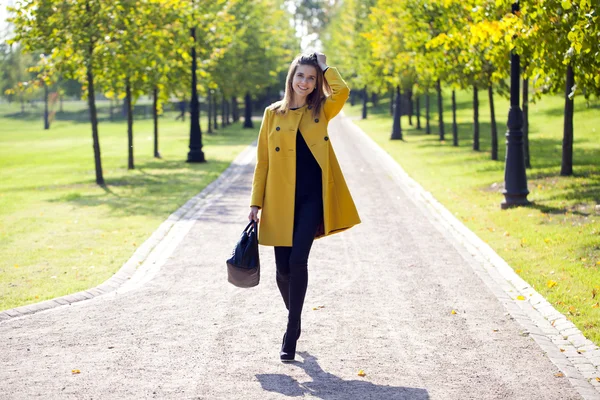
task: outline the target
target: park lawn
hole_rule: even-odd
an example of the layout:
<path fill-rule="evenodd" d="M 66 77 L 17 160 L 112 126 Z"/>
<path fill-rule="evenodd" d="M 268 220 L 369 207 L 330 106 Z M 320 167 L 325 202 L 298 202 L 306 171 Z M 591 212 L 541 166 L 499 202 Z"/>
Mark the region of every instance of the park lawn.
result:
<path fill-rule="evenodd" d="M 255 139 L 258 129 L 242 129 L 240 124 L 234 124 L 211 135 L 203 134 L 204 152 L 208 162 L 201 164 L 185 163 L 189 139 L 189 119 L 184 123 L 175 120 L 176 113 L 170 112 L 159 120 L 159 150 L 163 159 L 153 159 L 152 120 L 139 118 L 134 123 L 135 170 L 127 171 L 127 144 L 126 125 L 124 121 L 108 122 L 106 113 L 102 114 L 99 133 L 106 188 L 96 186 L 90 125 L 86 120 L 85 102 L 65 105 L 64 120 L 56 121 L 48 131 L 43 131 L 39 111 L 18 117 L 19 105 L 0 104 L 0 311 L 80 291 L 99 285 L 113 275 L 168 216 L 220 175 L 235 157 Z M 206 128 L 206 120 L 201 120 L 203 132 Z"/>
<path fill-rule="evenodd" d="M 457 94 L 459 134 L 459 147 L 452 147 L 452 118 L 449 93 L 443 93 L 444 107 L 445 141 L 439 141 L 435 95 L 431 100 L 431 115 L 432 133 L 428 135 L 408 125 L 408 116 L 403 116 L 404 141 L 389 141 L 392 125 L 388 101 L 382 99 L 376 108 L 370 108 L 368 118 L 361 121 L 361 105 L 346 105 L 345 112 L 403 167 L 405 171 L 509 263 L 515 271 L 579 328 L 591 340 L 600 345 L 600 209 L 600 101 L 591 102 L 589 109 L 582 98 L 575 99 L 574 140 L 574 177 L 560 177 L 560 170 L 564 99 L 548 96 L 530 107 L 530 145 L 532 168 L 527 170 L 530 206 L 502 211 L 499 206 L 503 199 L 505 140 L 508 101 L 497 96 L 495 102 L 499 133 L 499 161 L 490 160 L 490 114 L 487 99 L 482 90 L 480 94 L 481 152 L 472 151 L 472 116 L 471 93 L 463 92 Z M 426 121 L 422 118 L 423 129 Z"/>

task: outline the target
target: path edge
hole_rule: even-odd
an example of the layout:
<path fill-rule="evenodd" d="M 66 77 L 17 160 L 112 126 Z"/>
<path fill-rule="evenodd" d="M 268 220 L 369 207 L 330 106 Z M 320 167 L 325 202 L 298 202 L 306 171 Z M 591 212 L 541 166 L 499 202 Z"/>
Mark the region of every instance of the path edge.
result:
<path fill-rule="evenodd" d="M 428 218 L 441 233 L 452 238 L 453 245 L 462 255 L 511 315 L 524 329 L 520 334 L 533 338 L 555 366 L 567 377 L 574 388 L 587 400 L 600 399 L 600 356 L 600 348 L 584 336 L 580 330 L 516 273 L 513 268 L 488 245 L 458 219 L 404 170 L 396 160 L 348 117 L 344 115 L 343 120 L 352 125 L 394 179 Z M 517 296 L 523 296 L 526 300 L 518 300 Z"/>
<path fill-rule="evenodd" d="M 145 273 L 147 261 L 158 258 L 156 253 L 163 248 L 159 245 L 166 240 L 170 232 L 178 225 L 189 219 L 205 201 L 209 197 L 231 181 L 231 177 L 247 164 L 253 161 L 256 141 L 245 148 L 217 178 L 211 182 L 200 192 L 185 203 L 168 217 L 136 250 L 130 258 L 108 279 L 96 287 L 39 302 L 17 307 L 0 312 L 0 324 L 7 321 L 63 306 L 67 306 L 79 302 L 92 299 L 110 293 L 116 293 L 120 288 L 125 287 L 127 282 L 139 271 Z M 154 275 L 160 268 L 160 264 L 154 266 Z"/>

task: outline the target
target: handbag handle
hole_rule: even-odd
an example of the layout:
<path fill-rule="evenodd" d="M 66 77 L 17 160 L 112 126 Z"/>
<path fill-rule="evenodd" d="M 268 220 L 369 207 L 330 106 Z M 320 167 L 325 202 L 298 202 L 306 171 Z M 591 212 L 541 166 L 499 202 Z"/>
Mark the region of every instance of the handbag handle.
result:
<path fill-rule="evenodd" d="M 256 221 L 253 220 L 249 222 L 249 223 L 244 230 L 244 233 L 248 234 L 249 232 L 249 228 L 251 228 L 255 231 L 257 230 Z"/>

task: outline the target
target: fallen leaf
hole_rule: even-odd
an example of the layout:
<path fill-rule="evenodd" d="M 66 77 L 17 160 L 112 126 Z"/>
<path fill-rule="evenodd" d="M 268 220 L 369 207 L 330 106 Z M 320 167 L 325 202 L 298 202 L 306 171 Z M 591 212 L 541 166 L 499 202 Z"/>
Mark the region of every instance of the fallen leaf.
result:
<path fill-rule="evenodd" d="M 452 309 L 451 314 L 455 315 L 457 313 L 455 312 L 457 311 L 453 310 Z"/>
<path fill-rule="evenodd" d="M 523 271 L 520 269 L 518 269 L 514 271 L 518 274 L 519 274 Z"/>
<path fill-rule="evenodd" d="M 367 375 L 366 374 L 363 370 L 359 370 L 358 375 L 359 376 L 363 377 Z"/>
<path fill-rule="evenodd" d="M 586 352 L 586 350 L 585 349 L 581 349 L 577 351 L 577 353 L 582 354 Z"/>
<path fill-rule="evenodd" d="M 313 310 L 318 310 L 318 308 L 317 307 L 313 307 Z"/>
<path fill-rule="evenodd" d="M 560 349 L 561 352 L 565 352 L 565 349 L 561 348 Z"/>
<path fill-rule="evenodd" d="M 595 303 L 597 304 L 592 305 L 592 308 L 600 308 L 600 303 Z"/>
<path fill-rule="evenodd" d="M 519 295 L 518 297 L 517 295 L 517 300 L 525 300 L 525 297 L 521 295 Z"/>
<path fill-rule="evenodd" d="M 556 377 L 564 377 L 564 374 L 561 372 L 559 372 L 553 375 Z"/>
<path fill-rule="evenodd" d="M 494 329 L 493 332 L 499 332 L 499 329 Z"/>
<path fill-rule="evenodd" d="M 547 287 L 550 288 L 552 288 L 557 285 L 557 282 L 553 281 L 554 280 L 549 280 L 547 283 Z"/>
<path fill-rule="evenodd" d="M 600 382 L 600 377 L 596 377 L 595 379 L 599 382 Z"/>
<path fill-rule="evenodd" d="M 77 369 L 73 369 L 72 372 L 72 374 L 80 374 L 81 371 Z"/>

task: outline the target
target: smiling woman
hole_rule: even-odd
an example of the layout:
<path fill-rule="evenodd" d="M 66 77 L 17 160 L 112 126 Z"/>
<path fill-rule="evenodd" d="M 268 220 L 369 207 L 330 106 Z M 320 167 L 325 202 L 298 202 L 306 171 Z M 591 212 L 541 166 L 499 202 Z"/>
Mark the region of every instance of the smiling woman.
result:
<path fill-rule="evenodd" d="M 289 311 L 287 327 L 280 354 L 281 361 L 294 361 L 297 340 L 301 332 L 300 320 L 308 279 L 308 258 L 314 239 L 340 232 L 361 222 L 336 158 L 327 131 L 328 122 L 339 113 L 349 95 L 349 89 L 335 68 L 328 68 L 324 53 L 313 53 L 298 56 L 291 64 L 288 72 L 284 99 L 266 108 L 260 131 L 257 149 L 257 163 L 252 184 L 251 209 L 249 219 L 259 222 L 258 213 L 261 208 L 259 243 L 263 245 L 274 246 L 276 269 L 276 281 L 286 307 Z"/>

